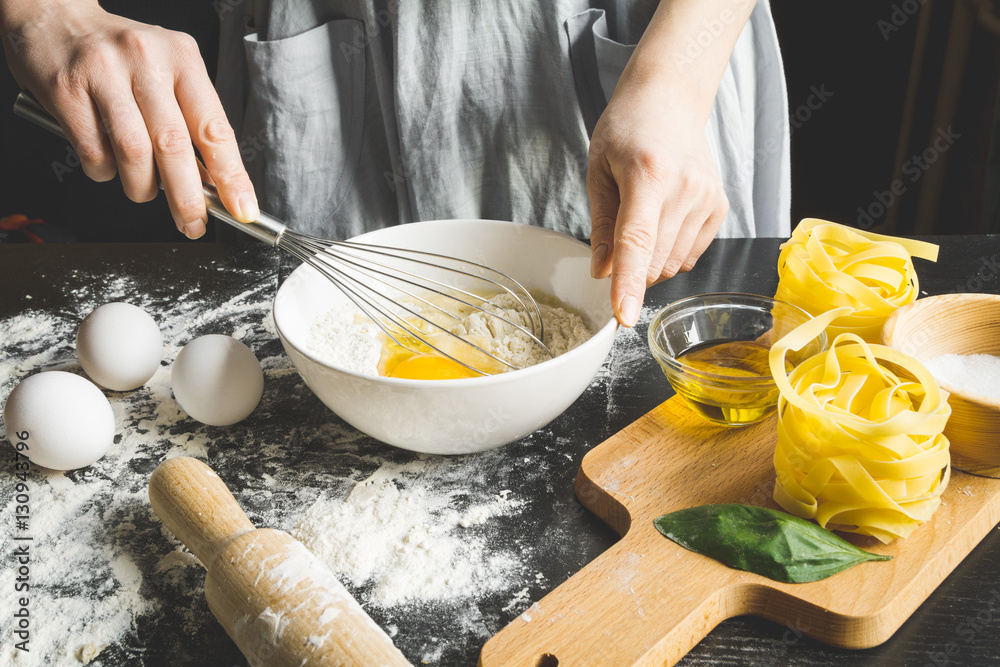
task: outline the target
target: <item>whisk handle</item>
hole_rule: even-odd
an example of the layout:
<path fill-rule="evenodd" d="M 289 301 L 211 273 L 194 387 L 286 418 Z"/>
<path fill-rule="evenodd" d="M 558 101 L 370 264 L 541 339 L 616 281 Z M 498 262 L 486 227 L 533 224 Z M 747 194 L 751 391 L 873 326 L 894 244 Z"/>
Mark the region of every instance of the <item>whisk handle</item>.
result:
<path fill-rule="evenodd" d="M 272 246 L 276 246 L 287 228 L 284 223 L 262 211 L 256 220 L 245 223 L 237 219 L 229 213 L 222 203 L 215 187 L 203 182 L 203 189 L 209 214 L 237 229 Z"/>
<path fill-rule="evenodd" d="M 275 247 L 286 230 L 286 224 L 262 211 L 257 220 L 247 223 L 242 222 L 230 214 L 221 201 L 214 186 L 203 182 L 203 187 L 208 213 L 214 217 L 247 234 Z M 15 114 L 32 122 L 55 135 L 67 139 L 59 124 L 28 91 L 22 91 L 15 101 L 13 109 Z M 159 183 L 161 190 L 163 183 Z"/>

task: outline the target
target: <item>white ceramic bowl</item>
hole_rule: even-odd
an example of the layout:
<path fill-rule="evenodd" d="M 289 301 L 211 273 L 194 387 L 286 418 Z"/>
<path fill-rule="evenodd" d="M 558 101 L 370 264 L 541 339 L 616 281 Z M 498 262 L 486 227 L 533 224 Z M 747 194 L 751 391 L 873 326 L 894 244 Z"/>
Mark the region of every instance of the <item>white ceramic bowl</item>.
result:
<path fill-rule="evenodd" d="M 532 367 L 491 376 L 464 379 L 428 381 L 366 376 L 323 363 L 307 348 L 308 334 L 315 319 L 348 299 L 337 288 L 315 270 L 304 264 L 295 270 L 279 288 L 273 304 L 274 321 L 284 348 L 307 385 L 331 410 L 359 430 L 379 440 L 412 451 L 437 454 L 462 454 L 487 450 L 520 439 L 549 423 L 571 405 L 589 385 L 609 353 L 617 328 L 610 305 L 608 281 L 590 278 L 590 248 L 583 242 L 546 229 L 506 222 L 475 220 L 445 220 L 414 223 L 387 228 L 359 236 L 355 240 L 451 255 L 485 264 L 514 277 L 526 287 L 554 296 L 577 311 L 595 334 L 589 341 L 565 354 Z"/>

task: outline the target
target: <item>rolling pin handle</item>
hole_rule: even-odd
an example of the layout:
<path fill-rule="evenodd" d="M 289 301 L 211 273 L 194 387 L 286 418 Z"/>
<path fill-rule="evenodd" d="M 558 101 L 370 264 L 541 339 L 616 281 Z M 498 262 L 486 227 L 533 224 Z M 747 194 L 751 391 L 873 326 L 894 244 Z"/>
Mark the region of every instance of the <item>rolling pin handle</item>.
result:
<path fill-rule="evenodd" d="M 149 487 L 150 503 L 167 528 L 191 549 L 206 567 L 205 594 L 212 613 L 254 667 L 366 667 L 373 665 L 404 667 L 410 664 L 389 638 L 328 569 L 300 543 L 286 533 L 270 529 L 255 529 L 221 479 L 205 464 L 188 456 L 164 460 L 151 475 Z"/>
<path fill-rule="evenodd" d="M 149 485 L 149 499 L 156 513 L 171 532 L 192 550 L 195 556 L 207 567 L 227 543 L 255 528 L 221 479 L 211 468 L 199 460 L 188 457 L 175 457 L 163 461 L 152 473 Z"/>

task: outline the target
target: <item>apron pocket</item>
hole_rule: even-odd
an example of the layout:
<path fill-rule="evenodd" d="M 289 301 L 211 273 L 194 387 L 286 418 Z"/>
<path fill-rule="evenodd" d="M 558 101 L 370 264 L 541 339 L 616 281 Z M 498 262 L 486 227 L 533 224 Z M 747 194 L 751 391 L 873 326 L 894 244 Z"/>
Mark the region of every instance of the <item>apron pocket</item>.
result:
<path fill-rule="evenodd" d="M 329 221 L 350 190 L 360 155 L 364 123 L 365 57 L 347 56 L 339 45 L 353 43 L 364 24 L 355 20 L 335 20 L 295 36 L 278 40 L 260 41 L 256 32 L 244 38 L 250 81 L 250 95 L 260 123 L 256 141 L 263 163 L 260 171 L 263 203 L 275 215 L 302 232 L 316 231 Z"/>
<path fill-rule="evenodd" d="M 606 107 L 626 65 L 636 46 L 622 44 L 609 38 L 606 15 L 604 10 L 591 9 L 566 19 L 564 25 L 569 38 L 571 60 L 578 98 L 588 135 L 592 135 L 594 126 Z"/>

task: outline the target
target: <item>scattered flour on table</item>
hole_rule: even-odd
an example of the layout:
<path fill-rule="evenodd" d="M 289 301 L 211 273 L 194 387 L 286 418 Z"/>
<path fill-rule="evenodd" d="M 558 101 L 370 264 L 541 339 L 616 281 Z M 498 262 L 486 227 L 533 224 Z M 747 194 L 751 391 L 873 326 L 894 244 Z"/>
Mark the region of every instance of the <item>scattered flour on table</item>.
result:
<path fill-rule="evenodd" d="M 640 311 L 640 317 L 634 327 L 619 327 L 607 360 L 595 377 L 590 387 L 602 387 L 607 393 L 607 405 L 606 410 L 608 415 L 617 415 L 620 409 L 618 396 L 620 385 L 628 386 L 638 370 L 651 363 L 655 364 L 649 351 L 646 336 L 646 328 L 657 310 L 643 305 Z"/>
<path fill-rule="evenodd" d="M 73 348 L 77 328 L 84 317 L 97 306 L 113 301 L 125 301 L 146 309 L 157 321 L 164 336 L 164 364 L 145 386 L 130 392 L 106 392 L 116 417 L 116 438 L 107 455 L 92 466 L 77 471 L 55 472 L 32 466 L 26 481 L 30 507 L 24 524 L 15 527 L 13 519 L 19 511 L 12 464 L 0 482 L 0 510 L 7 519 L 11 537 L 31 537 L 27 540 L 5 540 L 8 556 L 0 567 L 0 578 L 12 586 L 0 598 L 0 617 L 13 619 L 21 597 L 29 598 L 30 626 L 29 652 L 18 650 L 9 622 L 0 649 L 0 665 L 66 665 L 102 662 L 107 648 L 136 630 L 136 620 L 143 615 L 163 613 L 157 598 L 141 591 L 148 583 L 145 576 L 197 564 L 197 559 L 176 544 L 154 517 L 147 498 L 148 467 L 134 467 L 135 463 L 178 455 L 207 456 L 211 441 L 201 428 L 185 434 L 179 424 L 189 421 L 171 396 L 169 364 L 183 345 L 201 333 L 224 333 L 240 337 L 268 330 L 273 284 L 262 283 L 222 304 L 208 305 L 197 298 L 197 287 L 169 303 L 152 302 L 130 279 L 101 275 L 71 293 L 76 303 L 76 312 L 27 311 L 0 321 L 0 403 L 26 376 L 41 371 L 62 370 L 82 374 Z M 11 551 L 22 546 L 29 551 L 30 591 L 13 591 L 18 564 Z M 268 358 L 261 363 L 274 369 L 288 365 L 287 359 Z M 185 609 L 191 627 L 199 622 Z M 191 589 L 191 600 L 202 594 L 200 589 Z"/>
<path fill-rule="evenodd" d="M 440 628 L 423 637 L 400 636 L 396 641 L 431 663 L 469 640 L 483 642 L 499 628 L 480 611 L 479 600 L 492 595 L 513 595 L 508 611 L 516 611 L 531 601 L 527 593 L 540 585 L 524 567 L 536 546 L 500 531 L 524 511 L 525 504 L 503 486 L 490 487 L 501 458 L 489 454 L 461 459 L 420 458 L 401 464 L 366 452 L 371 442 L 330 415 L 295 427 L 286 436 L 259 436 L 251 423 L 220 430 L 192 422 L 173 400 L 169 368 L 182 346 L 197 336 L 215 332 L 232 335 L 254 348 L 265 372 L 265 399 L 257 410 L 259 420 L 311 397 L 278 343 L 269 305 L 276 285 L 273 275 L 221 304 L 204 297 L 198 286 L 155 298 L 129 278 L 80 273 L 84 286 L 71 291 L 75 308 L 57 312 L 33 310 L 0 320 L 0 401 L 24 378 L 39 371 L 62 370 L 82 374 L 72 346 L 78 325 L 91 310 L 110 301 L 126 301 L 150 311 L 164 335 L 163 365 L 145 386 L 131 392 L 106 392 L 117 418 L 116 440 L 106 456 L 88 469 L 63 473 L 31 469 L 31 510 L 25 534 L 31 534 L 31 654 L 16 651 L 9 636 L 0 646 L 0 665 L 140 664 L 155 659 L 137 636 L 139 619 L 163 636 L 176 638 L 181 657 L 186 644 L 204 650 L 204 637 L 218 637 L 204 601 L 202 565 L 160 523 L 147 502 L 148 475 L 162 459 L 179 454 L 206 458 L 233 471 L 232 489 L 256 525 L 293 530 L 326 565 L 343 577 L 357 599 L 384 614 L 391 630 L 415 605 L 442 610 Z M 594 381 L 606 386 L 612 411 L 617 380 L 645 354 L 644 344 L 633 330 L 621 330 L 607 366 Z M 11 463 L 0 481 L 0 510 L 9 518 L 17 512 Z M 289 454 L 316 456 L 319 450 L 338 470 L 298 470 L 289 463 Z M 17 595 L 0 594 L 0 617 L 11 619 L 17 607 Z M 571 347 L 574 328 L 546 322 L 547 336 L 562 337 Z M 15 562 L 8 558 L 0 566 L 0 579 L 13 582 Z"/>
<path fill-rule="evenodd" d="M 30 489 L 30 542 L 14 542 L 11 550 L 25 545 L 30 553 L 28 580 L 30 591 L 0 596 L 0 614 L 7 619 L 13 619 L 18 598 L 23 595 L 29 599 L 30 627 L 29 653 L 16 650 L 16 640 L 8 628 L 0 655 L 14 665 L 89 663 L 108 645 L 117 640 L 132 627 L 136 617 L 152 610 L 156 605 L 139 594 L 143 578 L 132 555 L 122 542 L 122 533 L 127 530 L 129 514 L 142 499 L 130 492 L 112 492 L 112 481 L 98 479 L 75 481 L 58 474 L 49 474 L 44 485 L 31 484 Z M 4 517 L 14 516 L 14 506 L 13 501 L 4 508 Z M 13 585 L 14 578 L 6 573 L 4 578 Z"/>
<path fill-rule="evenodd" d="M 274 356 L 257 353 L 265 373 L 265 399 L 258 410 L 279 409 L 307 392 L 278 344 L 270 307 L 275 282 L 262 282 L 223 303 L 210 302 L 195 285 L 168 299 L 151 298 L 131 280 L 114 276 L 81 275 L 88 286 L 72 290 L 75 307 L 71 312 L 28 311 L 0 320 L 0 402 L 21 379 L 39 371 L 62 370 L 82 374 L 72 345 L 81 319 L 98 306 L 115 300 L 133 303 L 151 313 L 164 334 L 163 364 L 146 385 L 132 392 L 106 392 L 117 418 L 116 439 L 107 455 L 88 469 L 63 473 L 31 469 L 31 511 L 26 534 L 31 534 L 31 653 L 17 651 L 10 640 L 0 645 L 0 665 L 118 664 L 124 646 L 132 661 L 143 659 L 126 647 L 143 646 L 134 637 L 140 617 L 157 627 L 175 628 L 180 644 L 202 635 L 215 622 L 205 609 L 202 564 L 161 525 L 148 504 L 148 474 L 163 458 L 184 455 L 255 466 L 245 484 L 231 487 L 258 525 L 296 530 L 320 559 L 343 577 L 361 603 L 385 610 L 391 620 L 415 605 L 442 603 L 449 611 L 444 634 L 402 638 L 419 657 L 432 662 L 469 636 L 483 641 L 497 629 L 483 620 L 476 600 L 528 586 L 522 563 L 533 547 L 512 538 L 500 546 L 486 543 L 497 534 L 494 520 L 522 513 L 524 504 L 503 487 L 489 488 L 495 458 L 488 456 L 465 460 L 430 458 L 403 463 L 388 462 L 355 449 L 365 438 L 332 418 L 299 429 L 288 437 L 339 448 L 339 456 L 368 471 L 363 474 L 312 472 L 308 478 L 287 465 L 287 446 L 255 438 L 251 427 L 219 430 L 192 422 L 173 400 L 169 368 L 182 346 L 199 335 L 222 332 L 243 340 L 258 351 L 263 340 Z M 11 467 L 0 481 L 0 509 L 11 518 L 17 506 Z M 17 595 L 1 595 L 0 615 L 10 620 L 17 608 Z M 0 567 L 0 579 L 13 582 L 16 564 L 9 558 Z M 164 599 L 186 601 L 179 607 L 162 604 Z"/>
<path fill-rule="evenodd" d="M 525 609 L 530 601 L 529 587 L 524 587 L 519 590 L 503 609 L 506 612 L 516 610 L 524 607 Z"/>
<path fill-rule="evenodd" d="M 345 576 L 354 587 L 373 586 L 369 602 L 383 607 L 415 602 L 444 601 L 506 589 L 521 567 L 519 554 L 487 549 L 486 536 L 469 531 L 469 527 L 482 526 L 491 517 L 519 513 L 522 502 L 498 495 L 486 500 L 480 492 L 471 504 L 459 505 L 471 495 L 471 490 L 458 488 L 443 494 L 435 491 L 436 483 L 421 476 L 429 471 L 431 464 L 427 459 L 404 464 L 385 463 L 368 477 L 356 483 L 346 498 L 320 497 L 302 516 L 290 533 L 305 544 L 330 569 Z"/>
<path fill-rule="evenodd" d="M 350 302 L 345 302 L 316 318 L 310 329 L 307 346 L 321 360 L 334 366 L 369 376 L 378 375 L 378 365 L 382 347 L 382 330 Z M 529 316 L 512 294 L 499 294 L 488 301 L 492 315 L 479 311 L 474 311 L 449 327 L 451 332 L 467 338 L 484 347 L 496 357 L 514 366 L 527 367 L 549 360 L 550 356 L 523 331 L 514 326 L 509 321 L 527 329 L 532 325 Z M 543 341 L 554 356 L 559 356 L 589 340 L 593 335 L 580 316 L 560 306 L 554 306 L 538 301 L 544 330 Z"/>

